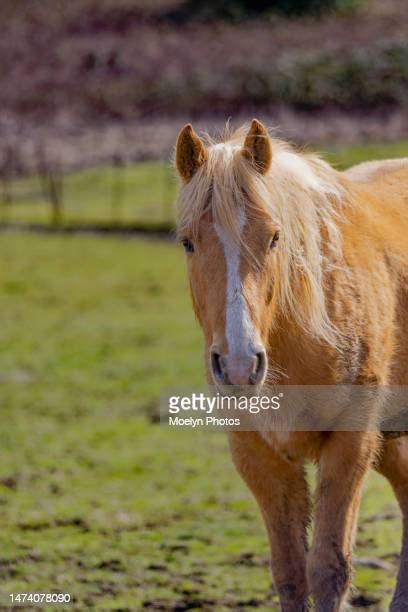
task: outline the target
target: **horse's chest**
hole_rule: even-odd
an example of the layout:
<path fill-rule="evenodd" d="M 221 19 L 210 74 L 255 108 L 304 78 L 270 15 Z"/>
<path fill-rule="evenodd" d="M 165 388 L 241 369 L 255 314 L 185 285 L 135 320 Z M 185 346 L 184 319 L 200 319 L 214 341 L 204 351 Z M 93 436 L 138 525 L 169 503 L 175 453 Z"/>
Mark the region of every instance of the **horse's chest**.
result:
<path fill-rule="evenodd" d="M 280 457 L 290 463 L 304 462 L 306 460 L 314 460 L 318 458 L 324 441 L 324 434 L 320 432 L 271 432 L 266 431 L 261 434 L 267 442 Z"/>

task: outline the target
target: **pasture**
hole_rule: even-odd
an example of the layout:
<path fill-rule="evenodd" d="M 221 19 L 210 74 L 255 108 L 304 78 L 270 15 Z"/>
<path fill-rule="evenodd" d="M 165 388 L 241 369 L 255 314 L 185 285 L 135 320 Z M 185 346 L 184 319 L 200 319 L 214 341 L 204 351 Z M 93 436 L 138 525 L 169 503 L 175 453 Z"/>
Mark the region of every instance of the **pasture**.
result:
<path fill-rule="evenodd" d="M 156 423 L 159 393 L 167 387 L 197 385 L 203 382 L 201 335 L 190 306 L 182 249 L 170 242 L 147 239 L 124 239 L 89 236 L 39 236 L 31 233 L 2 233 L 0 243 L 1 260 L 0 285 L 2 323 L 0 335 L 0 377 L 2 412 L 0 467 L 0 561 L 1 605 L 6 606 L 9 592 L 69 592 L 74 599 L 74 609 L 135 610 L 219 610 L 276 609 L 276 597 L 269 575 L 267 542 L 257 507 L 231 465 L 224 435 L 205 431 L 170 431 Z M 399 512 L 387 482 L 373 473 L 367 484 L 359 525 L 356 554 L 355 604 L 377 611 L 386 610 L 396 572 L 400 534 Z M 377 152 L 359 150 L 359 159 L 380 156 Z M 407 146 L 396 144 L 396 155 L 408 154 Z M 357 159 L 342 151 L 341 163 Z M 95 189 L 102 188 L 96 170 Z"/>

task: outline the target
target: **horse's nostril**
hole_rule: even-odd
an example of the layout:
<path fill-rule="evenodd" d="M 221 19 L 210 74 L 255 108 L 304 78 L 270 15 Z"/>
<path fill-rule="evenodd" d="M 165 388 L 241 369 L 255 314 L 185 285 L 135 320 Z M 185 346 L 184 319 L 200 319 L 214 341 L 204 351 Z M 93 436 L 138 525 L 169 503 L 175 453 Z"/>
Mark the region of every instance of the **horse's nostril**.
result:
<path fill-rule="evenodd" d="M 263 367 L 265 360 L 265 352 L 263 351 L 261 351 L 257 353 L 257 367 L 256 372 L 258 372 Z"/>
<path fill-rule="evenodd" d="M 256 354 L 256 362 L 253 373 L 251 374 L 250 381 L 253 384 L 255 384 L 262 380 L 265 374 L 266 368 L 266 353 L 264 349 Z"/>
<path fill-rule="evenodd" d="M 225 378 L 222 366 L 222 359 L 220 354 L 215 351 L 211 351 L 211 364 L 212 370 L 214 375 L 217 380 L 223 383 L 225 383 Z"/>

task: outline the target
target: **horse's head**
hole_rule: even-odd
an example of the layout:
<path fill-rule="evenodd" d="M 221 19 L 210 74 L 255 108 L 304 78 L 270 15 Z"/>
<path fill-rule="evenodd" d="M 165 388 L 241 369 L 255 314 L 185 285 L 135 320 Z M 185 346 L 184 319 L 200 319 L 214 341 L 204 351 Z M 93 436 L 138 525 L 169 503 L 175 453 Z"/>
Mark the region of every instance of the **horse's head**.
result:
<path fill-rule="evenodd" d="M 267 341 L 273 311 L 276 258 L 279 248 L 280 224 L 260 202 L 265 191 L 264 179 L 272 162 L 272 145 L 266 128 L 254 119 L 245 137 L 218 144 L 204 143 L 189 124 L 183 128 L 178 138 L 176 149 L 176 166 L 182 181 L 179 205 L 179 235 L 186 251 L 193 303 L 196 314 L 205 334 L 209 378 L 218 386 L 229 385 L 262 385 L 268 372 Z"/>

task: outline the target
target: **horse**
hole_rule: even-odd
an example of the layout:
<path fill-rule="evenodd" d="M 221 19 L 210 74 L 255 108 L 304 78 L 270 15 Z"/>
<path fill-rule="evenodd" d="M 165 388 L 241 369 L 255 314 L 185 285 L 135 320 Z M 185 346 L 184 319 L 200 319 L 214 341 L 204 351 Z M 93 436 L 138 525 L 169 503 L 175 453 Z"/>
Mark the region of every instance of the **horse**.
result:
<path fill-rule="evenodd" d="M 257 119 L 233 132 L 228 125 L 222 137 L 213 140 L 208 134 L 198 135 L 189 123 L 180 131 L 175 148 L 175 164 L 179 177 L 177 233 L 185 249 L 193 307 L 205 339 L 206 371 L 208 382 L 223 391 L 231 386 L 248 386 L 257 394 L 268 383 L 288 385 L 407 385 L 408 379 L 408 160 L 367 163 L 345 172 L 338 171 L 319 156 L 300 150 L 275 136 Z M 367 474 L 373 466 L 390 481 L 403 514 L 403 540 L 400 566 L 391 611 L 408 610 L 408 438 L 387 438 L 378 431 L 362 428 L 358 431 L 227 432 L 233 463 L 259 504 L 270 545 L 271 568 L 282 612 L 302 612 L 313 602 L 317 612 L 342 611 L 348 602 L 352 578 L 352 553 L 362 489 Z M 304 467 L 310 462 L 317 464 L 317 478 L 313 536 L 308 544 L 312 503 Z"/>

